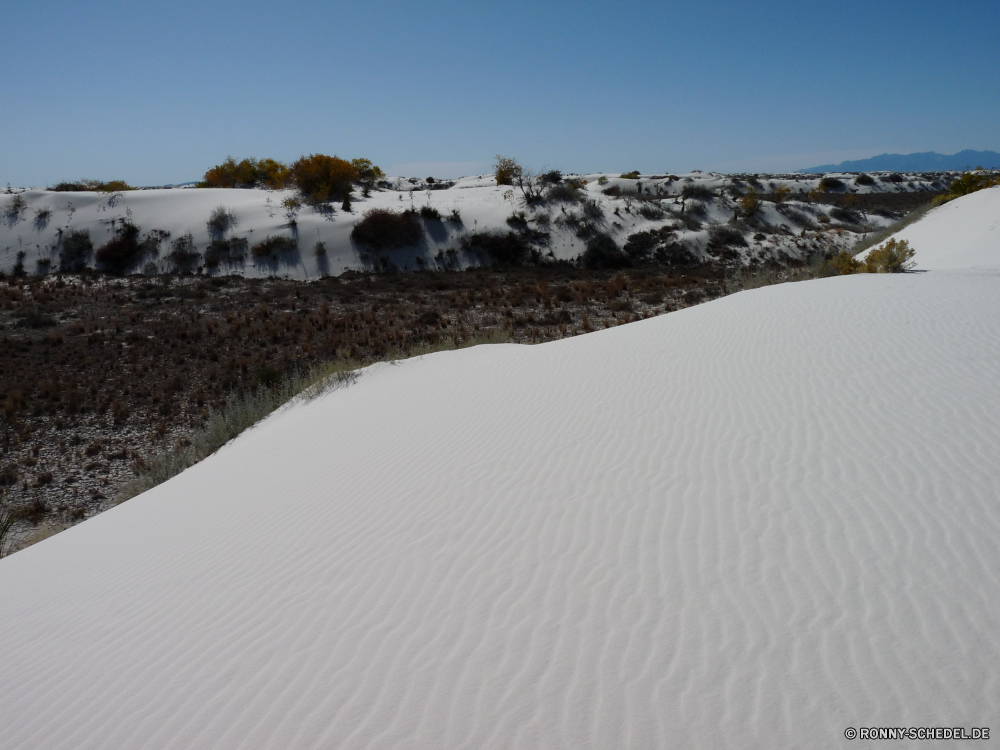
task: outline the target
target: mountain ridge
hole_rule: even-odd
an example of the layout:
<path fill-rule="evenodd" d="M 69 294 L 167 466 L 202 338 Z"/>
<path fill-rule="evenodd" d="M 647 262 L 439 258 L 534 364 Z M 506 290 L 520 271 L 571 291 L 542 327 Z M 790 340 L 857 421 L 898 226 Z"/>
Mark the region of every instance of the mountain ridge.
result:
<path fill-rule="evenodd" d="M 889 171 L 942 171 L 971 169 L 977 166 L 989 167 L 1000 165 L 1000 153 L 993 151 L 976 151 L 967 149 L 950 155 L 941 154 L 932 151 L 907 154 L 883 154 L 865 159 L 844 161 L 839 164 L 816 166 L 798 170 L 803 173 Z"/>

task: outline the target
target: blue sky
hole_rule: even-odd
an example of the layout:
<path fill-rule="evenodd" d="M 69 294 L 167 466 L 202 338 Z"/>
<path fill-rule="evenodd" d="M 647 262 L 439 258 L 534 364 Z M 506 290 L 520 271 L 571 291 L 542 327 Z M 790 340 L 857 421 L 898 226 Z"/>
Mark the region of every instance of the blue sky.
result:
<path fill-rule="evenodd" d="M 229 154 L 290 160 L 314 152 L 369 157 L 391 173 L 444 177 L 486 171 L 496 153 L 515 156 L 525 165 L 575 171 L 791 170 L 886 152 L 1000 150 L 1000 13 L 995 2 L 679 2 L 311 2 L 36 2 L 7 3 L 0 27 L 5 72 L 0 94 L 0 183 L 43 185 L 74 178 L 123 179 L 140 186 L 194 180 Z"/>

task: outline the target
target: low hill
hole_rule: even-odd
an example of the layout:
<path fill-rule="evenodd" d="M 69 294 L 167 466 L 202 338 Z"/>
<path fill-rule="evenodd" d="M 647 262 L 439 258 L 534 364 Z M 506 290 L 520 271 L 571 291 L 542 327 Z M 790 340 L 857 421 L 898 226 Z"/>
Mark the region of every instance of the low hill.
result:
<path fill-rule="evenodd" d="M 1000 152 L 964 150 L 955 154 L 947 155 L 931 152 L 925 152 L 906 154 L 885 154 L 861 160 L 845 161 L 835 165 L 823 165 L 799 170 L 804 173 L 855 172 L 889 171 L 894 172 L 937 172 L 972 169 L 978 166 L 988 168 L 1000 166 Z"/>
<path fill-rule="evenodd" d="M 546 186 L 531 203 L 520 190 L 498 185 L 491 174 L 444 182 L 396 178 L 384 181 L 366 197 L 359 190 L 348 210 L 341 205 L 307 205 L 294 190 L 208 188 L 154 189 L 107 193 L 25 189 L 0 196 L 0 273 L 35 276 L 97 268 L 116 274 L 192 274 L 309 279 L 352 271 L 456 269 L 510 262 L 515 255 L 542 263 L 577 260 L 595 236 L 606 235 L 612 254 L 623 249 L 635 235 L 649 232 L 633 245 L 632 261 L 661 253 L 664 263 L 733 262 L 807 260 L 817 253 L 852 247 L 859 234 L 891 224 L 892 213 L 833 210 L 835 206 L 815 203 L 822 178 L 811 175 L 729 175 L 697 172 L 679 175 L 576 175 Z M 857 184 L 848 177 L 829 177 L 823 196 L 910 194 L 932 194 L 945 190 L 951 175 L 894 175 Z M 373 244 L 355 231 L 371 210 L 409 214 L 404 229 Z M 744 215 L 739 199 L 752 189 L 765 198 L 780 189 L 789 191 L 781 205 L 765 199 L 751 218 Z"/>

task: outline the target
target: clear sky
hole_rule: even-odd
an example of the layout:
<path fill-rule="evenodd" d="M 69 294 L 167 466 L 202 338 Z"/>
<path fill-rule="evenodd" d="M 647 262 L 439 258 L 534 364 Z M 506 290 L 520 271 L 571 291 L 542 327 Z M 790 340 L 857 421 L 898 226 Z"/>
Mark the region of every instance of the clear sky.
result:
<path fill-rule="evenodd" d="M 58 2 L 6 2 L 0 13 L 0 48 L 5 59 L 0 98 L 0 182 L 27 187 L 80 178 L 125 179 L 138 186 L 193 181 L 229 154 L 291 160 L 313 152 L 368 157 L 392 174 L 446 177 L 486 171 L 496 153 L 514 156 L 527 166 L 575 171 L 791 170 L 890 152 L 1000 150 L 1000 10 L 996 1 L 739 2 L 696 0 L 681 2 L 469 2 L 355 0 L 351 2 L 187 2 Z"/>

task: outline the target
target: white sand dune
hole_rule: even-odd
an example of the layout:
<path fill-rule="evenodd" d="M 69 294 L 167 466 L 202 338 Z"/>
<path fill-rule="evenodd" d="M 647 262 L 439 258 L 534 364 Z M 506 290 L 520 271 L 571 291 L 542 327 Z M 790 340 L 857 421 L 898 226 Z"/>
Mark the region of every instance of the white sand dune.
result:
<path fill-rule="evenodd" d="M 909 241 L 915 252 L 916 268 L 924 270 L 959 269 L 963 268 L 1000 269 L 1000 186 L 973 193 L 934 209 L 922 220 L 893 235 L 898 239 Z"/>
<path fill-rule="evenodd" d="M 370 270 L 387 261 L 401 270 L 464 268 L 489 261 L 464 249 L 463 242 L 472 233 L 511 231 L 507 221 L 515 211 L 524 211 L 535 224 L 533 228 L 551 235 L 537 249 L 555 259 L 575 259 L 586 249 L 586 241 L 577 231 L 577 222 L 585 219 L 579 205 L 554 202 L 532 208 L 525 206 L 520 193 L 496 184 L 492 174 L 458 179 L 446 189 L 429 189 L 425 180 L 395 178 L 388 182 L 392 188 L 375 190 L 367 198 L 358 194 L 349 213 L 338 206 L 325 213 L 314 207 L 284 208 L 282 202 L 297 195 L 294 190 L 192 189 L 142 189 L 123 193 L 59 192 L 36 189 L 0 196 L 0 272 L 10 273 L 19 259 L 29 275 L 50 273 L 59 268 L 65 239 L 75 232 L 87 232 L 95 250 L 114 238 L 126 221 L 136 225 L 145 239 L 155 232 L 168 234 L 157 250 L 147 251 L 126 269 L 131 273 L 163 273 L 184 270 L 216 274 L 307 279 L 354 270 Z M 721 194 L 734 185 L 732 176 L 701 173 L 643 176 L 638 180 L 598 174 L 581 176 L 588 181 L 584 195 L 599 208 L 599 218 L 586 218 L 621 245 L 634 233 L 673 225 L 692 253 L 704 254 L 708 239 L 708 229 L 682 229 L 678 221 L 682 207 L 676 200 L 685 186 L 699 185 Z M 446 219 L 456 210 L 462 222 L 421 220 L 426 233 L 417 246 L 371 254 L 351 240 L 351 230 L 371 208 L 398 210 L 432 208 Z M 766 204 L 761 217 L 770 225 L 792 227 L 793 233 L 769 233 L 764 240 L 753 240 L 741 252 L 758 259 L 779 257 L 808 258 L 799 233 L 821 213 L 829 219 L 829 208 L 799 204 L 799 223 Z M 237 222 L 223 236 L 244 241 L 247 249 L 209 261 L 209 244 L 220 237 L 209 230 L 208 223 L 214 209 L 229 209 Z M 859 192 L 892 192 L 940 188 L 936 175 L 914 175 L 906 182 L 851 187 Z M 799 192 L 817 187 L 821 175 L 761 175 L 760 190 L 772 190 L 779 184 Z M 729 196 L 707 202 L 704 218 L 708 224 L 728 222 L 734 215 L 735 204 Z M 842 228 L 820 233 L 813 238 L 831 249 L 851 247 L 858 235 Z M 258 258 L 248 249 L 270 237 L 289 240 L 294 249 Z M 659 196 L 662 216 L 631 211 L 632 198 L 640 188 L 646 197 Z M 180 267 L 171 258 L 174 243 L 187 237 L 198 260 Z M 887 225 L 891 220 L 872 214 L 864 220 L 873 226 Z M 626 197 L 608 196 L 602 191 L 617 187 Z M 23 201 L 22 210 L 13 211 L 14 201 Z M 94 268 L 95 260 L 91 252 L 86 265 Z M 324 253 L 316 254 L 317 242 L 324 245 Z M 837 217 L 828 226 L 837 227 Z"/>
<path fill-rule="evenodd" d="M 286 409 L 172 481 L 0 563 L 0 747 L 19 748 L 788 748 L 841 746 L 848 726 L 1000 726 L 1000 311 L 1000 275 L 933 272 L 898 276 L 861 275 L 764 288 L 642 322 L 545 345 L 480 347 L 371 368 L 352 386 Z"/>

